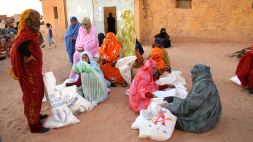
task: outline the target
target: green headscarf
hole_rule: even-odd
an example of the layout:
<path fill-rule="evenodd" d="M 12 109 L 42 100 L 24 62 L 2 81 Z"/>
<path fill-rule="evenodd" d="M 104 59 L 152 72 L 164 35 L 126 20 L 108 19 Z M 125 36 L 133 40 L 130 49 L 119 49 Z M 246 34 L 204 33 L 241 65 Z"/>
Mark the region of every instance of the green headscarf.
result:
<path fill-rule="evenodd" d="M 134 16 L 131 10 L 124 10 L 121 16 L 122 17 L 123 23 L 120 30 L 118 32 L 116 36 L 120 43 L 122 47 L 122 54 L 121 54 L 123 57 L 135 55 L 136 38 L 135 25 Z"/>

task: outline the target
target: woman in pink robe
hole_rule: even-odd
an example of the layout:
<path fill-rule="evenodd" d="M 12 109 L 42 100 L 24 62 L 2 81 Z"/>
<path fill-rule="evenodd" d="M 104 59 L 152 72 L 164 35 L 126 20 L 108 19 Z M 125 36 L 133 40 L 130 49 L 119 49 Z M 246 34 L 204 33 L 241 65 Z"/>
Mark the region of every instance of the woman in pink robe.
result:
<path fill-rule="evenodd" d="M 151 98 L 154 96 L 150 93 L 159 89 L 159 86 L 155 83 L 153 78 L 153 74 L 155 74 L 155 70 L 156 64 L 154 60 L 150 59 L 145 63 L 145 64 L 138 72 L 136 76 L 134 78 L 132 82 L 130 87 L 129 102 L 130 107 L 134 110 L 132 111 L 138 112 L 142 109 L 144 109 L 150 104 Z"/>
<path fill-rule="evenodd" d="M 82 22 L 82 26 L 80 27 L 75 46 L 76 50 L 73 57 L 73 64 L 79 62 L 81 55 L 81 54 L 83 51 L 87 51 L 92 54 L 93 57 L 95 57 L 98 52 L 99 46 L 99 44 L 97 36 L 98 35 L 95 28 L 91 23 L 90 18 L 85 17 Z M 69 78 L 73 81 L 75 81 L 77 77 L 77 76 L 72 69 Z"/>

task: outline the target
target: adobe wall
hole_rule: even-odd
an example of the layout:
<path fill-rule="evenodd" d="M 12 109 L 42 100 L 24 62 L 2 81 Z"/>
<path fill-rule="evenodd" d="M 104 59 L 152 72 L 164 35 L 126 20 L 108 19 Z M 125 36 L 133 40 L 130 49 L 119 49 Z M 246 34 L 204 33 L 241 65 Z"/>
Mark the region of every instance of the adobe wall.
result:
<path fill-rule="evenodd" d="M 53 36 L 58 38 L 63 39 L 64 37 L 65 32 L 67 27 L 66 18 L 65 4 L 65 0 L 42 0 L 43 12 L 43 13 L 45 24 L 48 23 L 50 23 L 52 26 Z M 58 11 L 58 19 L 56 19 L 54 18 L 54 14 L 53 7 L 57 7 Z M 45 31 L 43 32 L 47 33 L 47 31 Z"/>
<path fill-rule="evenodd" d="M 193 38 L 200 40 L 208 40 L 231 41 L 249 41 L 253 42 L 253 15 L 252 0 L 192 0 L 192 9 L 181 9 L 175 8 L 176 3 L 175 0 L 159 0 L 159 2 L 156 0 L 135 0 L 139 1 L 140 13 L 139 25 L 140 29 L 140 37 L 142 42 L 146 42 L 153 41 L 153 36 L 159 32 L 162 27 L 166 28 L 172 39 L 179 41 L 183 38 L 187 40 Z"/>

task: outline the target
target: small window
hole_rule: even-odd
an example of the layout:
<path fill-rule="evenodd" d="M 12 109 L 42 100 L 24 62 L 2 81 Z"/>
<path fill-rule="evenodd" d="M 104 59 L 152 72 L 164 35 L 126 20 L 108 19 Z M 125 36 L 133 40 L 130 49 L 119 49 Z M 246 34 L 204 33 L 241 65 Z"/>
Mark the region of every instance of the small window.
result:
<path fill-rule="evenodd" d="M 58 19 L 58 12 L 57 7 L 53 7 L 54 17 L 56 19 Z"/>
<path fill-rule="evenodd" d="M 192 4 L 192 0 L 176 0 L 176 8 L 189 9 L 193 8 L 192 7 L 191 2 Z"/>

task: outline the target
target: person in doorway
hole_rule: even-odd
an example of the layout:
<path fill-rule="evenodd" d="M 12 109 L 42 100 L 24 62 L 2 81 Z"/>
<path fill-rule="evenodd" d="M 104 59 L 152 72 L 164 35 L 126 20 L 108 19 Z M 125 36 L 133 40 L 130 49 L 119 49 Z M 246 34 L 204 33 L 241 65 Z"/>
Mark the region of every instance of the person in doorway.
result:
<path fill-rule="evenodd" d="M 164 99 L 168 102 L 164 107 L 170 110 L 177 118 L 176 128 L 191 132 L 204 132 L 209 130 L 215 127 L 219 120 L 222 111 L 222 107 L 219 94 L 215 84 L 212 78 L 209 65 L 198 64 L 193 66 L 191 70 L 192 83 L 192 88 L 185 99 L 183 99 L 176 97 L 168 97 Z"/>
<path fill-rule="evenodd" d="M 246 52 L 241 58 L 236 70 L 236 74 L 239 79 L 240 80 L 243 87 L 248 88 L 250 94 L 253 94 L 253 45 L 252 45 L 249 51 Z"/>
<path fill-rule="evenodd" d="M 49 129 L 42 126 L 41 120 L 46 118 L 48 115 L 41 115 L 40 113 L 42 101 L 44 94 L 44 86 L 42 76 L 42 52 L 39 43 L 40 16 L 39 12 L 32 9 L 27 9 L 21 14 L 21 18 L 18 32 L 16 37 L 12 45 L 11 52 L 11 70 L 10 74 L 13 78 L 18 80 L 21 87 L 23 93 L 24 113 L 27 119 L 31 133 L 44 133 L 49 131 Z"/>
<path fill-rule="evenodd" d="M 71 23 L 67 30 L 65 34 L 65 37 L 64 37 L 66 49 L 69 59 L 70 63 L 73 64 L 73 56 L 75 52 L 75 47 L 76 41 L 78 34 L 79 29 L 81 25 L 80 24 L 77 18 L 78 17 L 73 16 L 69 18 Z"/>
<path fill-rule="evenodd" d="M 46 28 L 48 29 L 47 38 L 47 42 L 50 47 L 51 47 L 53 44 L 55 48 L 56 46 L 53 40 L 53 38 L 52 27 L 50 23 L 46 23 Z"/>
<path fill-rule="evenodd" d="M 115 34 L 116 33 L 115 30 L 115 19 L 112 15 L 112 13 L 109 13 L 109 17 L 107 19 L 108 28 L 108 32 L 111 32 Z"/>

